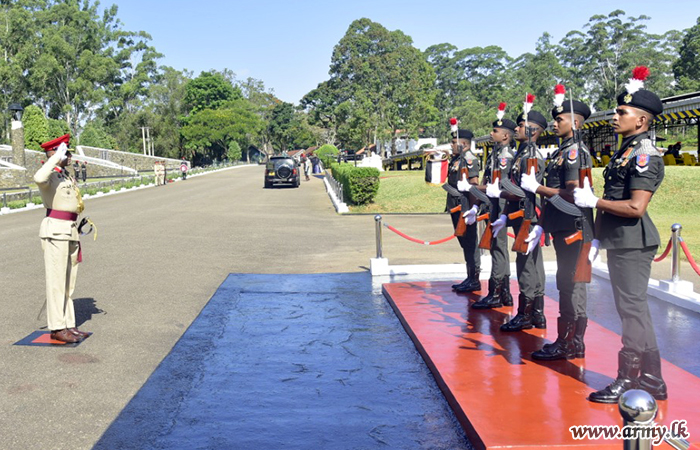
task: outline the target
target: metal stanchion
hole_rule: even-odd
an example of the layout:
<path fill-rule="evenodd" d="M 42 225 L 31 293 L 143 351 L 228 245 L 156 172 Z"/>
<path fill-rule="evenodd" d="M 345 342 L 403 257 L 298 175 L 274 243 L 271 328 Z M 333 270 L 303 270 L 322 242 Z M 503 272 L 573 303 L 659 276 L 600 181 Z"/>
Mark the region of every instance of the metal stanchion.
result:
<path fill-rule="evenodd" d="M 28 188 L 28 196 L 27 201 L 31 203 L 32 197 L 32 192 L 31 188 Z"/>
<path fill-rule="evenodd" d="M 3 193 L 3 208 L 7 208 L 7 194 L 5 193 Z"/>
<path fill-rule="evenodd" d="M 623 424 L 625 428 L 651 427 L 656 416 L 658 407 L 654 398 L 648 392 L 638 389 L 633 389 L 625 392 L 620 396 L 618 403 L 618 408 L 623 420 Z M 652 441 L 647 433 L 639 432 L 634 438 L 623 440 L 623 450 L 652 450 Z"/>
<path fill-rule="evenodd" d="M 672 274 L 671 281 L 676 284 L 680 279 L 680 247 L 679 243 L 681 240 L 681 233 L 682 227 L 680 223 L 676 223 L 671 226 L 672 236 Z"/>
<path fill-rule="evenodd" d="M 375 218 L 376 245 L 376 251 L 377 253 L 376 258 L 383 258 L 382 249 L 382 215 L 376 215 Z"/>

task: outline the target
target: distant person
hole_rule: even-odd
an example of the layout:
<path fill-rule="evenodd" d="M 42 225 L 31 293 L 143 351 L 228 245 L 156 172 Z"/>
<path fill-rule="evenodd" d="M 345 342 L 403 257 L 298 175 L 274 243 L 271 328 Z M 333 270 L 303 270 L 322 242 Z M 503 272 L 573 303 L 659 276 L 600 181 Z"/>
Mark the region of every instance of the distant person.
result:
<path fill-rule="evenodd" d="M 165 161 L 161 161 L 162 166 L 163 178 L 163 185 L 167 184 L 167 168 L 166 163 Z"/>
<path fill-rule="evenodd" d="M 309 157 L 304 157 L 303 166 L 304 173 L 306 182 L 310 180 L 311 165 L 311 162 Z"/>
<path fill-rule="evenodd" d="M 81 170 L 81 176 L 83 183 L 85 183 L 87 178 L 87 169 L 86 167 L 87 163 L 83 161 L 80 166 Z"/>
<path fill-rule="evenodd" d="M 79 163 L 78 161 L 74 161 L 73 164 L 74 178 L 77 180 L 79 180 L 80 176 L 80 168 Z"/>
<path fill-rule="evenodd" d="M 186 180 L 187 176 L 187 173 L 189 168 L 187 162 L 183 156 L 182 161 L 180 167 L 180 168 L 182 175 L 183 180 Z"/>

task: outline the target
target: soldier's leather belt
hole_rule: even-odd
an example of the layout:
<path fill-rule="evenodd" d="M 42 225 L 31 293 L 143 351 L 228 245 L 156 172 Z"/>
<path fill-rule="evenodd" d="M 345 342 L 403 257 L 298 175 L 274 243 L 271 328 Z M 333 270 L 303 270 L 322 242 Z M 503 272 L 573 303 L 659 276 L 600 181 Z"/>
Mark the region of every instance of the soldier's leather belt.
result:
<path fill-rule="evenodd" d="M 47 209 L 46 213 L 46 217 L 49 217 L 62 220 L 71 221 L 76 221 L 79 214 L 70 212 L 51 209 Z"/>

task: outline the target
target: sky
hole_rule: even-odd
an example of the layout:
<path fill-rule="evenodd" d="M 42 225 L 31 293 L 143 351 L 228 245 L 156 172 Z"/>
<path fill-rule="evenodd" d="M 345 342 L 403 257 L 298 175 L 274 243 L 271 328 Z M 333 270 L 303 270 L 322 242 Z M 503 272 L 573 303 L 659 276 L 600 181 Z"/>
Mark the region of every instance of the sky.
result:
<path fill-rule="evenodd" d="M 695 25 L 700 14 L 700 3 L 696 0 L 650 1 L 564 1 L 543 0 L 530 2 L 473 0 L 445 2 L 406 0 L 360 0 L 338 1 L 296 0 L 279 1 L 267 0 L 115 0 L 101 0 L 102 7 L 117 4 L 119 17 L 125 30 L 148 32 L 152 37 L 151 44 L 164 56 L 158 63 L 180 70 L 187 69 L 198 75 L 201 71 L 230 69 L 242 80 L 251 77 L 262 80 L 281 100 L 297 104 L 303 96 L 329 77 L 328 72 L 333 49 L 355 19 L 366 17 L 390 30 L 400 30 L 412 38 L 415 46 L 421 50 L 439 43 L 451 43 L 460 49 L 479 46 L 499 45 L 512 57 L 534 51 L 537 40 L 545 31 L 552 35 L 552 42 L 559 42 L 570 30 L 580 30 L 593 15 L 606 15 L 617 9 L 623 10 L 628 18 L 647 14 L 651 19 L 646 22 L 648 32 L 660 34 L 672 29 L 683 30 Z"/>

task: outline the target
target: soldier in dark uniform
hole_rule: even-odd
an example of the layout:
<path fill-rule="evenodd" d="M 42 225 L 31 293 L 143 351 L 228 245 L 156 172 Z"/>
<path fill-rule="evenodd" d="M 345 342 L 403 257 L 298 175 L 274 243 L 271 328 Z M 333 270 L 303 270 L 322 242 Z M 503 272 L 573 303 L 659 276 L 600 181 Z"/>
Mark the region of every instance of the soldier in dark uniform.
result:
<path fill-rule="evenodd" d="M 557 264 L 556 282 L 559 293 L 559 316 L 557 325 L 558 337 L 554 343 L 548 344 L 532 354 L 533 359 L 547 361 L 565 359 L 581 358 L 585 356 L 584 336 L 587 325 L 586 303 L 587 299 L 585 282 L 573 282 L 577 262 L 584 243 L 592 241 L 592 228 L 593 220 L 591 208 L 579 209 L 573 205 L 573 190 L 579 186 L 580 169 L 591 168 L 591 156 L 588 150 L 574 133 L 591 114 L 590 108 L 580 101 L 564 101 L 565 87 L 559 84 L 555 90 L 555 108 L 551 111 L 554 122 L 554 132 L 561 140 L 560 146 L 553 154 L 544 172 L 545 183 L 543 187 L 533 174 L 523 174 L 521 178 L 521 186 L 524 190 L 538 194 L 549 199 L 556 197 L 553 201 L 544 200 L 541 224 L 535 227 L 535 238 L 538 242 L 543 231 L 552 234 Z M 569 213 L 554 200 L 563 201 L 578 214 L 573 215 Z M 567 244 L 566 238 L 574 236 L 581 231 L 580 239 Z M 575 130 L 572 122 L 572 106 Z"/>
<path fill-rule="evenodd" d="M 604 171 L 605 184 L 603 198 L 597 198 L 588 185 L 574 190 L 575 203 L 578 207 L 598 208 L 595 231 L 598 239 L 592 242 L 590 259 L 595 258 L 599 247 L 607 250 L 607 262 L 616 307 L 622 322 L 622 349 L 619 353 L 617 378 L 608 386 L 589 395 L 589 401 L 616 404 L 621 394 L 630 389 L 642 388 L 659 400 L 667 399 L 667 387 L 662 377 L 659 351 L 647 301 L 647 290 L 653 258 L 660 243 L 659 234 L 647 212 L 648 204 L 664 178 L 664 166 L 662 155 L 655 147 L 648 132 L 654 117 L 663 112 L 663 106 L 657 94 L 641 88 L 649 70 L 644 67 L 636 67 L 626 89 L 617 99 L 618 106 L 612 119 L 613 130 L 623 138 L 619 148 Z"/>
<path fill-rule="evenodd" d="M 467 196 L 468 203 L 462 202 L 462 198 L 448 193 L 445 211 L 449 211 L 457 206 L 462 204 L 476 207 L 473 198 L 469 198 L 467 191 L 471 185 L 478 185 L 478 179 L 480 167 L 479 159 L 471 151 L 471 142 L 474 134 L 469 130 L 459 129 L 452 133 L 452 148 L 453 154 L 449 163 L 448 184 L 459 191 L 463 192 L 462 196 Z M 480 273 L 480 252 L 477 246 L 477 224 L 467 225 L 465 234 L 457 237 L 460 245 L 463 250 L 468 275 L 464 282 L 451 286 L 457 292 L 470 292 L 480 290 L 481 286 L 479 279 Z M 466 211 L 451 212 L 452 226 L 456 229 Z M 462 175 L 463 170 L 467 172 L 466 176 Z"/>
<path fill-rule="evenodd" d="M 527 160 L 531 157 L 537 157 L 538 174 L 541 178 L 544 168 L 544 159 L 538 150 L 533 146 L 534 155 L 530 155 L 528 149 L 528 139 L 534 144 L 540 135 L 547 127 L 547 122 L 542 114 L 534 110 L 529 110 L 527 114 L 527 124 L 531 130 L 526 130 L 525 113 L 521 113 L 516 120 L 517 126 L 514 138 L 520 143 L 509 172 L 503 172 L 505 190 L 496 189 L 491 185 L 486 195 L 493 196 L 498 196 L 507 200 L 506 207 L 501 218 L 508 226 L 512 226 L 517 237 L 523 222 L 523 218 L 508 219 L 508 215 L 523 209 L 525 194 L 519 189 L 515 189 L 511 186 L 519 187 L 521 174 L 527 172 Z M 539 245 L 533 245 L 528 253 L 516 253 L 516 269 L 520 292 L 517 315 L 500 327 L 501 331 L 520 331 L 534 327 L 542 329 L 546 328 L 546 320 L 543 312 L 545 276 L 541 249 Z M 532 224 L 537 224 L 537 218 L 534 214 L 527 237 L 531 239 Z"/>
<path fill-rule="evenodd" d="M 503 306 L 512 306 L 512 296 L 510 292 L 510 265 L 507 235 L 506 231 L 500 232 L 506 223 L 499 224 L 497 220 L 490 224 L 493 234 L 490 251 L 492 268 L 488 284 L 488 295 L 472 304 L 472 308 L 479 309 L 497 308 Z M 499 119 L 493 122 L 490 135 L 494 145 L 490 155 L 486 162 L 482 184 L 477 187 L 480 191 L 485 192 L 488 184 L 500 183 L 492 175 L 494 170 L 500 170 L 502 175 L 508 173 L 512 164 L 513 154 L 510 145 L 515 131 L 516 125 L 513 121 L 501 118 L 503 114 L 499 113 Z M 495 201 L 491 206 L 496 211 L 491 211 L 491 217 L 498 217 L 505 206 L 505 200 Z M 464 217 L 468 224 L 475 220 L 476 211 Z M 500 106 L 498 111 L 504 111 L 506 105 L 502 103 L 503 110 Z"/>

